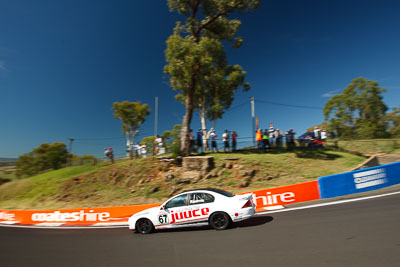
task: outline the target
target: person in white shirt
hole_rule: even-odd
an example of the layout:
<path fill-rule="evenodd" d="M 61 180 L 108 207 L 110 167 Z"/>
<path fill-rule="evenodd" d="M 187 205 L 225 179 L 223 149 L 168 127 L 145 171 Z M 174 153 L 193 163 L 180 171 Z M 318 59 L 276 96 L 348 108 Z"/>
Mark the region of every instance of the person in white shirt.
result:
<path fill-rule="evenodd" d="M 326 142 L 327 137 L 327 133 L 326 130 L 322 130 L 321 133 L 321 140 L 324 142 Z"/>
<path fill-rule="evenodd" d="M 317 127 L 315 127 L 314 130 L 314 138 L 318 140 L 322 139 L 321 138 L 321 130 Z"/>
<path fill-rule="evenodd" d="M 222 136 L 222 139 L 224 143 L 224 152 L 226 152 L 226 150 L 229 150 L 229 135 L 228 130 L 225 130 L 225 131 Z"/>
<path fill-rule="evenodd" d="M 157 137 L 155 140 L 155 146 L 156 144 L 155 150 L 155 154 L 159 154 L 160 153 L 160 149 L 161 149 L 163 145 L 162 139 L 158 134 Z"/>
<path fill-rule="evenodd" d="M 211 151 L 216 151 L 218 152 L 217 144 L 216 139 L 217 141 L 217 136 L 215 132 L 215 130 L 214 130 L 210 133 L 211 143 Z"/>
<path fill-rule="evenodd" d="M 147 156 L 147 150 L 145 142 L 141 147 L 140 151 L 141 149 L 141 156 L 144 158 L 148 157 Z"/>

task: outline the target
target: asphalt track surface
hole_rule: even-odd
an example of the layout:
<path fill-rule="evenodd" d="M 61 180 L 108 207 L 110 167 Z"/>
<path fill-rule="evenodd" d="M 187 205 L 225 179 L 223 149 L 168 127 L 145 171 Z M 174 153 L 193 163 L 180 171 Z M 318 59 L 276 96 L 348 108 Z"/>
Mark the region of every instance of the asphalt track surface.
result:
<path fill-rule="evenodd" d="M 230 229 L 223 231 L 215 231 L 207 227 L 175 230 L 166 230 L 147 235 L 134 234 L 126 228 L 82 230 L 74 229 L 31 229 L 0 227 L 0 267 L 15 266 L 166 266 L 170 267 L 175 266 L 400 266 L 400 193 L 390 196 L 336 205 L 268 214 L 255 217 L 247 221 L 236 224 Z"/>

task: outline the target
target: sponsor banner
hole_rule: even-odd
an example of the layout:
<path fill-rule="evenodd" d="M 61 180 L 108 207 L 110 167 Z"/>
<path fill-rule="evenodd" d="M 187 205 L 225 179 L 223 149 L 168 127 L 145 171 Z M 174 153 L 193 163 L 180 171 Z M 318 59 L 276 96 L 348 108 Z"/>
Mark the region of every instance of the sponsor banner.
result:
<path fill-rule="evenodd" d="M 159 206 L 161 203 L 151 204 L 129 206 L 79 209 L 42 210 L 0 210 L 0 223 L 6 224 L 38 225 L 47 226 L 61 226 L 96 225 L 101 226 L 108 225 L 127 224 L 129 217 L 134 214 L 148 208 Z M 313 181 L 304 183 L 281 187 L 248 192 L 253 194 L 253 199 L 257 206 L 257 211 L 274 210 L 272 209 L 280 208 L 284 205 L 319 199 L 318 182 Z"/>
<path fill-rule="evenodd" d="M 249 193 L 253 193 L 253 199 L 257 206 L 256 212 L 268 210 L 272 210 L 277 207 L 281 208 L 282 205 L 285 205 L 302 202 L 320 199 L 317 181 L 310 181 L 312 182 L 307 182 L 293 185 L 275 188 L 260 190 L 251 192 Z"/>
<path fill-rule="evenodd" d="M 147 204 L 145 205 L 140 205 L 117 207 L 94 208 L 84 209 L 47 210 L 0 210 L 0 223 L 11 224 L 42 225 L 49 225 L 53 224 L 66 225 L 92 225 L 102 223 L 116 223 L 127 222 L 130 216 L 145 209 L 160 205 L 158 204 Z"/>
<path fill-rule="evenodd" d="M 369 191 L 379 189 L 400 183 L 400 162 L 378 166 L 346 173 L 322 177 L 318 179 L 321 194 L 321 198 L 328 198 L 351 194 Z"/>

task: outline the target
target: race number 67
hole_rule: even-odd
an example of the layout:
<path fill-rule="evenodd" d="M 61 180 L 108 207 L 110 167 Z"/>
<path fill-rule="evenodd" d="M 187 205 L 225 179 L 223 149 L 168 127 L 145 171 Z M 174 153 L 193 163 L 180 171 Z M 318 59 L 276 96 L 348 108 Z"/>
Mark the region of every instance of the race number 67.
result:
<path fill-rule="evenodd" d="M 158 221 L 159 219 L 160 224 L 168 223 L 167 215 L 165 214 L 160 215 L 158 217 Z"/>

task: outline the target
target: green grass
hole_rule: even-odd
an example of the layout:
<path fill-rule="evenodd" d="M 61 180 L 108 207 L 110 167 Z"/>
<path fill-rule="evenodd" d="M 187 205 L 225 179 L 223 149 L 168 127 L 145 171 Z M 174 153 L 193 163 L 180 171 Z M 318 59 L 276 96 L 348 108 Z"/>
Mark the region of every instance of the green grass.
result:
<path fill-rule="evenodd" d="M 291 152 L 284 150 L 275 150 L 269 153 L 259 153 L 259 151 L 245 151 L 241 153 L 219 153 L 207 154 L 215 157 L 216 170 L 221 172 L 219 176 L 211 179 L 202 179 L 198 183 L 185 185 L 176 184 L 176 180 L 181 176 L 182 168 L 174 169 L 166 163 L 161 163 L 152 156 L 146 159 L 120 160 L 114 164 L 104 163 L 95 166 L 91 165 L 73 166 L 35 176 L 6 183 L 0 186 L 0 208 L 11 209 L 44 209 L 113 206 L 160 202 L 169 197 L 173 189 L 180 191 L 191 188 L 208 187 L 217 187 L 234 192 L 241 192 L 256 189 L 281 186 L 314 180 L 318 177 L 347 171 L 361 163 L 366 158 L 339 151 L 315 150 L 298 149 Z M 243 188 L 239 186 L 244 182 L 243 171 L 256 170 L 249 187 Z M 168 182 L 165 181 L 164 176 L 168 171 L 174 171 L 176 178 Z M 222 163 L 230 163 L 233 167 L 229 169 L 221 168 Z"/>
<path fill-rule="evenodd" d="M 104 167 L 104 165 L 83 165 L 79 166 L 74 166 L 52 171 L 29 178 L 21 179 L 3 184 L 0 188 L 0 207 L 2 207 L 4 202 L 5 206 L 14 206 L 13 203 L 15 203 L 17 207 L 19 202 L 24 203 L 23 206 L 27 205 L 33 207 L 37 206 L 41 201 L 50 199 L 57 192 L 64 181 L 76 176 L 85 174 Z"/>
<path fill-rule="evenodd" d="M 343 150 L 347 151 L 360 153 L 369 156 L 375 154 L 385 154 L 389 153 L 394 154 L 400 154 L 400 139 L 373 139 L 371 140 L 363 140 L 341 141 L 338 142 L 338 147 Z M 334 143 L 331 139 L 328 142 L 329 145 L 333 145 Z"/>
<path fill-rule="evenodd" d="M 15 174 L 16 168 L 15 170 L 15 165 L 11 165 L 13 166 L 0 166 L 0 178 L 6 179 L 9 180 L 13 180 L 17 179 L 17 176 Z"/>
<path fill-rule="evenodd" d="M 230 162 L 235 165 L 244 165 L 248 169 L 256 169 L 256 174 L 251 184 L 251 188 L 265 188 L 281 186 L 304 182 L 314 180 L 319 177 L 348 171 L 365 160 L 365 158 L 347 153 L 335 151 L 315 150 L 306 150 L 298 149 L 293 152 L 281 151 L 276 151 L 272 153 L 262 153 L 258 154 L 250 153 L 233 153 L 228 155 L 224 154 L 212 154 L 215 158 L 218 166 L 218 162 L 229 161 L 225 158 L 239 158 Z M 233 183 L 231 179 L 225 179 L 221 186 L 229 186 Z M 241 189 L 236 189 L 232 188 L 233 191 L 244 191 Z"/>

